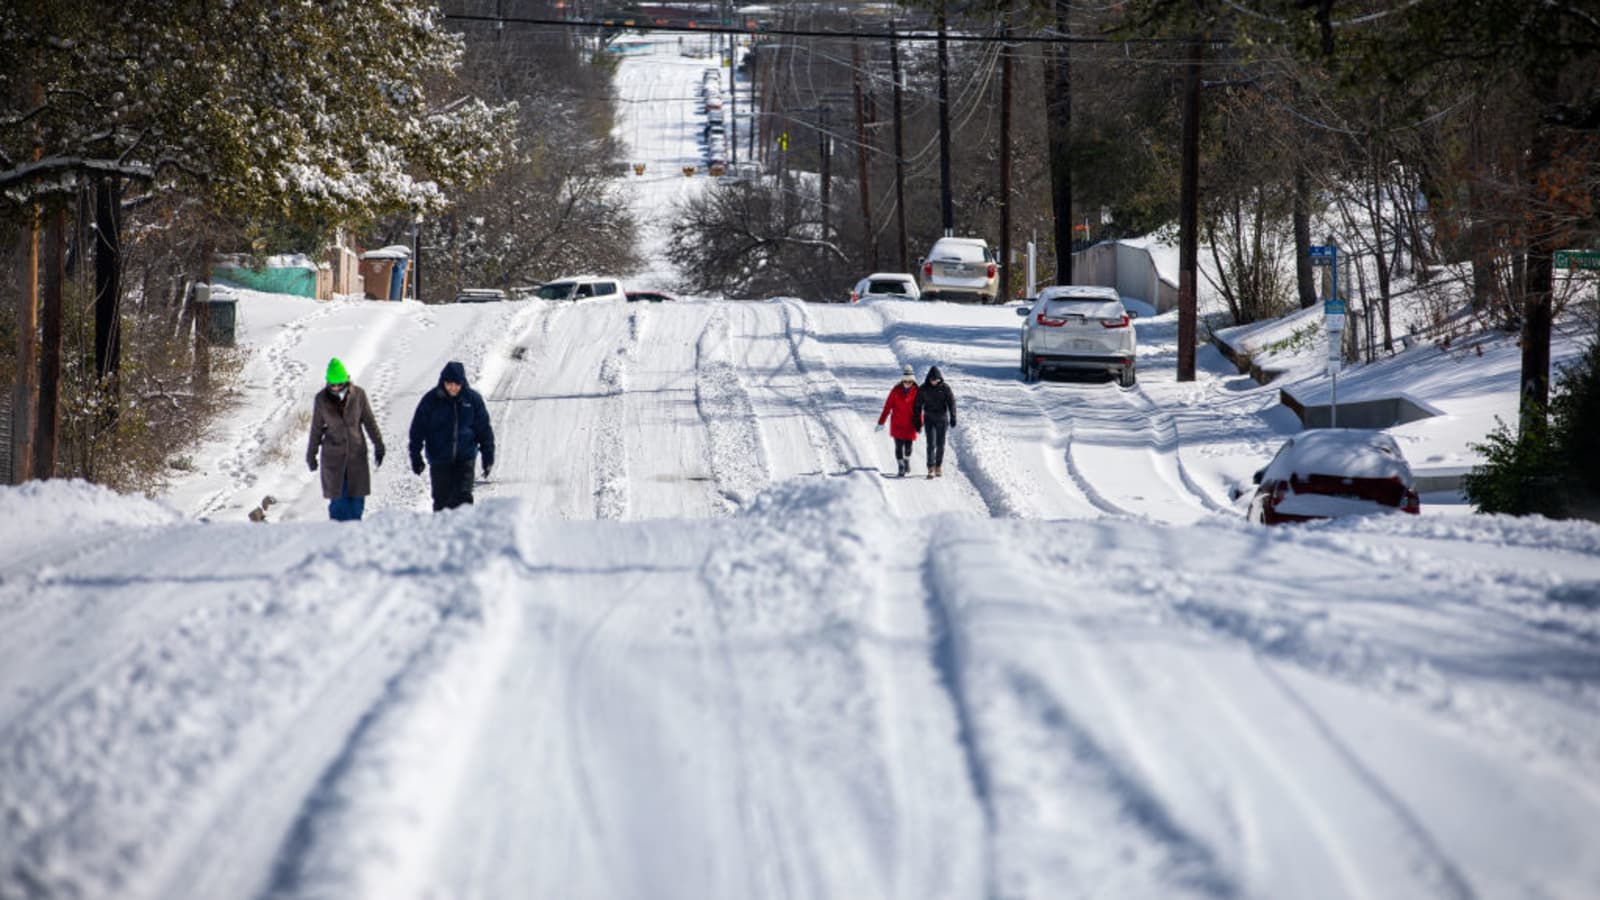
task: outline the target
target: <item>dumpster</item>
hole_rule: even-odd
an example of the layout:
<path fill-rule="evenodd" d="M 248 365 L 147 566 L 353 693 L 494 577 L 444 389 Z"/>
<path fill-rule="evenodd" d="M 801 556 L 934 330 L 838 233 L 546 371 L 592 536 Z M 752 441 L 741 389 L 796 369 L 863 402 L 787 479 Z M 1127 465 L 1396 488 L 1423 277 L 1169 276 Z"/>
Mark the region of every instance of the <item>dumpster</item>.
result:
<path fill-rule="evenodd" d="M 237 296 L 225 288 L 208 286 L 202 283 L 195 286 L 195 301 L 205 305 L 207 327 L 206 336 L 209 343 L 215 346 L 236 346 Z"/>
<path fill-rule="evenodd" d="M 400 245 L 393 245 L 361 254 L 360 270 L 367 297 L 380 300 L 400 300 L 404 283 L 404 263 L 409 260 L 410 249 Z"/>
<path fill-rule="evenodd" d="M 391 281 L 389 299 L 394 300 L 400 300 L 405 298 L 407 259 L 399 259 L 393 269 L 391 275 Z"/>

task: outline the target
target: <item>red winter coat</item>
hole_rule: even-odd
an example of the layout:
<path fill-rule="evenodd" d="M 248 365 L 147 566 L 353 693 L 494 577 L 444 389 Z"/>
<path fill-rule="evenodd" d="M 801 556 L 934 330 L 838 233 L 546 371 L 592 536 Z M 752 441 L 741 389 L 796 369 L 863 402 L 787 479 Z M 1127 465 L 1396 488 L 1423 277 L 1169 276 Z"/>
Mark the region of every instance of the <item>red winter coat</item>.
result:
<path fill-rule="evenodd" d="M 899 440 L 915 440 L 920 426 L 914 419 L 914 407 L 917 394 L 917 386 L 908 386 L 902 383 L 892 388 L 886 400 L 878 422 L 881 426 L 888 419 L 890 433 L 893 438 Z"/>

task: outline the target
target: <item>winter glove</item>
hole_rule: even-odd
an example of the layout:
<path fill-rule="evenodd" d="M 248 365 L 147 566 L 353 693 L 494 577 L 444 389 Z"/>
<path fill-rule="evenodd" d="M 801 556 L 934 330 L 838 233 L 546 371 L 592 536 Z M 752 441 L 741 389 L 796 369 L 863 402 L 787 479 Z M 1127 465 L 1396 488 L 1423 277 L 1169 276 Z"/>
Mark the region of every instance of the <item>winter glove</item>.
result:
<path fill-rule="evenodd" d="M 485 464 L 483 467 L 483 475 L 484 479 L 488 479 L 490 476 L 492 465 L 490 464 Z"/>
<path fill-rule="evenodd" d="M 414 474 L 421 475 L 424 470 L 424 462 L 419 458 L 414 458 L 411 463 Z"/>
<path fill-rule="evenodd" d="M 375 466 L 381 469 L 385 456 L 385 447 L 380 446 L 375 449 L 374 454 Z"/>
<path fill-rule="evenodd" d="M 882 432 L 884 429 L 884 423 L 878 423 L 875 428 L 875 432 Z"/>
<path fill-rule="evenodd" d="M 318 463 L 317 459 L 314 455 L 307 457 L 307 461 L 308 467 L 311 472 L 316 472 L 318 468 Z"/>
<path fill-rule="evenodd" d="M 949 424 L 950 429 L 955 429 L 957 425 L 956 421 L 953 418 Z"/>

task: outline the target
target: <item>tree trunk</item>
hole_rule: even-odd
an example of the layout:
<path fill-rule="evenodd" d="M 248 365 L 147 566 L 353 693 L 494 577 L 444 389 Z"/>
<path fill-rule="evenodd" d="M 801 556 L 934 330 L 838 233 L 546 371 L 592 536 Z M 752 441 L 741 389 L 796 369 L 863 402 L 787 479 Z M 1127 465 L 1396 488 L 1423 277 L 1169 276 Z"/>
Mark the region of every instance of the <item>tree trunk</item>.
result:
<path fill-rule="evenodd" d="M 39 396 L 36 423 L 33 472 L 35 479 L 55 478 L 59 438 L 59 408 L 64 322 L 64 299 L 66 276 L 67 219 L 64 198 L 58 198 L 49 213 L 47 258 L 44 271 Z"/>
<path fill-rule="evenodd" d="M 18 299 L 17 330 L 18 334 L 16 383 L 13 388 L 12 482 L 19 483 L 33 476 L 39 347 L 38 330 L 40 248 L 42 211 L 38 205 L 31 205 L 28 226 L 24 236 L 20 254 L 26 267 L 21 295 Z"/>
<path fill-rule="evenodd" d="M 1472 104 L 1473 110 L 1469 127 L 1469 148 L 1470 157 L 1467 187 L 1468 240 L 1472 265 L 1472 309 L 1480 314 L 1489 310 L 1493 303 L 1495 288 L 1494 254 L 1492 244 L 1492 230 L 1487 220 L 1488 212 L 1484 199 L 1483 182 L 1486 176 L 1487 163 L 1484 152 L 1483 123 L 1476 104 Z"/>
<path fill-rule="evenodd" d="M 1069 285 L 1073 280 L 1071 158 L 1070 154 L 1071 92 L 1070 44 L 1063 42 L 1053 45 L 1046 68 L 1047 133 L 1054 227 L 1054 247 L 1056 255 L 1056 284 Z M 1057 31 L 1063 37 L 1070 36 L 1069 0 L 1054 0 L 1053 4 Z"/>
<path fill-rule="evenodd" d="M 1526 257 L 1524 311 L 1522 327 L 1521 394 L 1520 416 L 1524 433 L 1531 423 L 1543 427 L 1545 413 L 1548 408 L 1553 310 L 1553 255 L 1556 230 L 1544 215 L 1536 217 L 1530 230 Z M 1559 181 L 1559 174 L 1551 172 L 1560 135 L 1541 116 L 1536 121 L 1532 137 L 1528 183 L 1536 185 Z M 1547 69 L 1533 78 L 1532 94 L 1538 109 L 1549 110 L 1555 107 L 1556 76 Z"/>
<path fill-rule="evenodd" d="M 1295 247 L 1296 278 L 1299 305 L 1302 310 L 1314 307 L 1319 299 L 1315 280 L 1315 274 L 1309 255 L 1311 243 L 1310 215 L 1311 195 L 1311 178 L 1306 142 L 1309 138 L 1307 130 L 1299 129 L 1300 135 L 1294 142 L 1295 151 L 1292 217 Z M 1294 93 L 1297 105 L 1300 97 L 1299 86 L 1296 82 Z"/>

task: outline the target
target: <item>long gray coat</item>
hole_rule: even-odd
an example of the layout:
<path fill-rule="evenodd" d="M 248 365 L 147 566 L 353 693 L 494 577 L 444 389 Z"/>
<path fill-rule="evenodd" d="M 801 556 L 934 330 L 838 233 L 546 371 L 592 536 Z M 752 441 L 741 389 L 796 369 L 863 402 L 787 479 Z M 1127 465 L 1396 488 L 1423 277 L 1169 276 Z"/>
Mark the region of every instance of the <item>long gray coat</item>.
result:
<path fill-rule="evenodd" d="M 375 454 L 380 460 L 386 450 L 373 413 L 364 391 L 352 383 L 344 400 L 340 401 L 325 386 L 314 398 L 306 462 L 313 469 L 318 468 L 318 451 L 321 450 L 321 479 L 324 498 L 331 499 L 339 498 L 342 484 L 348 479 L 348 495 L 354 497 L 365 497 L 372 492 L 366 435 L 370 435 Z"/>

